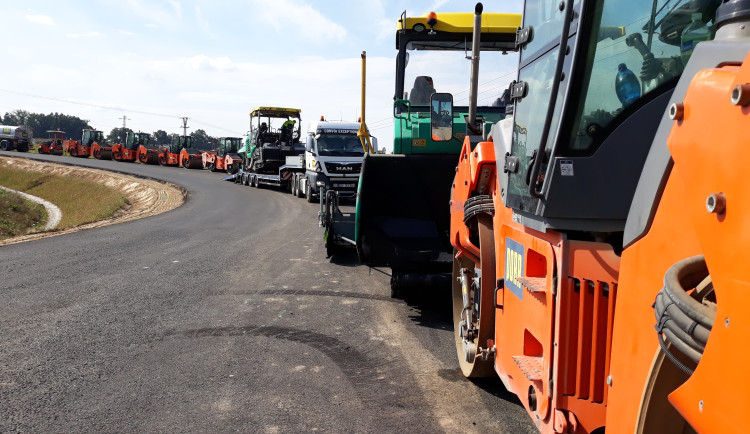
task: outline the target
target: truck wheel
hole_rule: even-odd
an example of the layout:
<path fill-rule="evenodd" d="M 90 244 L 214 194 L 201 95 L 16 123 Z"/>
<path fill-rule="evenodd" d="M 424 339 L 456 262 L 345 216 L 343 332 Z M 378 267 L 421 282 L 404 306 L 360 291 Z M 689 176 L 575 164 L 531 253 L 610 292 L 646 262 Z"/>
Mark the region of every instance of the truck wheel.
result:
<path fill-rule="evenodd" d="M 317 201 L 313 195 L 312 188 L 310 183 L 307 183 L 305 194 L 306 194 L 306 198 L 307 202 L 312 203 L 316 203 Z"/>
<path fill-rule="evenodd" d="M 488 339 L 494 339 L 495 308 L 494 295 L 495 278 L 494 243 L 494 235 L 491 216 L 482 213 L 476 219 L 479 235 L 480 263 L 476 264 L 470 260 L 453 258 L 453 314 L 455 343 L 460 367 L 464 376 L 468 378 L 475 378 L 486 377 L 494 375 L 493 360 L 483 361 L 478 353 L 479 347 L 485 346 Z M 472 293 L 471 298 L 474 302 L 470 307 L 472 311 L 480 310 L 474 319 L 469 319 L 472 330 L 467 331 L 463 301 L 462 286 L 459 280 L 462 268 L 467 268 L 480 275 L 478 286 L 474 284 L 475 278 L 469 284 L 469 289 Z"/>
<path fill-rule="evenodd" d="M 296 197 L 301 198 L 303 197 L 304 193 L 303 189 L 301 187 L 302 176 L 298 176 L 297 179 L 297 190 Z"/>
<path fill-rule="evenodd" d="M 8 143 L 7 141 L 3 141 L 1 142 L 0 143 L 0 149 L 4 150 L 2 151 L 7 151 L 8 149 Z"/>

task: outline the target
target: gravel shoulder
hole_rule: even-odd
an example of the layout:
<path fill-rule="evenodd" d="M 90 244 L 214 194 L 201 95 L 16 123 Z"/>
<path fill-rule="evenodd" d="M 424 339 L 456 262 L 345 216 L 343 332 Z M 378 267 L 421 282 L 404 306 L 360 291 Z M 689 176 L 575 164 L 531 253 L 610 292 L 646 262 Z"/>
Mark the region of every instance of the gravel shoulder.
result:
<path fill-rule="evenodd" d="M 0 157 L 0 166 L 13 168 L 27 171 L 42 172 L 54 175 L 75 177 L 110 187 L 119 191 L 128 198 L 128 205 L 119 211 L 111 218 L 94 222 L 63 230 L 42 232 L 29 234 L 0 241 L 0 246 L 28 241 L 120 223 L 155 215 L 171 210 L 183 204 L 187 197 L 186 189 L 174 184 L 142 178 L 109 171 L 31 160 L 23 158 L 14 158 Z"/>

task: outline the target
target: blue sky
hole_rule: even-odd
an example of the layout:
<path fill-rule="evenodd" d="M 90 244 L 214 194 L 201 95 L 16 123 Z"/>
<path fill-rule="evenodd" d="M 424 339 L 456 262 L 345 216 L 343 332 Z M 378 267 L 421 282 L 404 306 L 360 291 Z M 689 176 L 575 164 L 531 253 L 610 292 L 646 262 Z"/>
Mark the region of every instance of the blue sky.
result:
<path fill-rule="evenodd" d="M 88 119 L 93 127 L 107 131 L 122 125 L 121 117 L 127 116 L 129 128 L 150 132 L 160 128 L 170 133 L 180 132 L 181 116 L 189 117 L 190 130 L 203 129 L 212 136 L 238 136 L 248 131 L 248 110 L 261 104 L 302 108 L 303 124 L 324 115 L 329 119 L 355 120 L 360 108 L 360 52 L 367 51 L 367 122 L 381 143 L 389 149 L 392 138 L 391 111 L 394 83 L 396 21 L 404 10 L 413 17 L 430 12 L 472 12 L 473 2 L 447 1 L 408 1 L 369 0 L 360 2 L 289 0 L 159 0 L 81 1 L 43 0 L 3 2 L 4 21 L 1 54 L 5 66 L 0 91 L 0 112 L 22 109 L 42 113 L 60 112 Z M 494 2 L 485 2 L 485 12 L 521 12 L 521 1 L 502 1 L 503 10 Z M 516 65 L 509 55 L 506 61 L 511 68 Z"/>

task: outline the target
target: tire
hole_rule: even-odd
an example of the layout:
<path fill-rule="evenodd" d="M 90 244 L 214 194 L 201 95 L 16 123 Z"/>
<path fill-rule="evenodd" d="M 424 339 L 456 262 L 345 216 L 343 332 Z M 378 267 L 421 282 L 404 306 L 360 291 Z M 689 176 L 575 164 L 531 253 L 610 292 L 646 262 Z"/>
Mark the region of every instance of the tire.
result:
<path fill-rule="evenodd" d="M 70 156 L 75 157 L 77 157 L 78 156 L 77 149 L 78 148 L 74 147 L 69 150 L 69 152 Z"/>
<path fill-rule="evenodd" d="M 295 196 L 298 198 L 302 198 L 303 196 L 304 191 L 302 190 L 301 185 L 302 176 L 297 176 L 296 185 L 297 185 L 296 194 Z"/>
<path fill-rule="evenodd" d="M 208 168 L 210 172 L 215 172 L 216 170 L 215 164 L 213 163 L 209 163 Z"/>
<path fill-rule="evenodd" d="M 3 141 L 1 142 L 0 143 L 0 149 L 4 150 L 2 151 L 7 151 L 8 149 L 8 143 L 7 141 Z"/>
<path fill-rule="evenodd" d="M 305 194 L 307 202 L 310 203 L 316 203 L 317 201 L 314 197 L 312 192 L 312 188 L 310 183 L 307 183 Z"/>
<path fill-rule="evenodd" d="M 480 306 L 479 318 L 476 324 L 476 336 L 470 341 L 464 341 L 460 334 L 463 306 L 461 285 L 458 280 L 461 268 L 468 268 L 476 270 L 474 262 L 465 258 L 459 259 L 454 258 L 452 278 L 454 336 L 459 365 L 464 376 L 468 378 L 481 378 L 495 375 L 492 360 L 483 361 L 477 352 L 477 348 L 481 346 L 489 339 L 494 338 L 495 316 L 494 287 L 496 280 L 494 257 L 494 231 L 492 225 L 492 219 L 488 214 L 477 215 L 477 221 L 480 243 L 480 267 L 479 294 Z M 472 287 L 472 294 L 477 288 Z"/>

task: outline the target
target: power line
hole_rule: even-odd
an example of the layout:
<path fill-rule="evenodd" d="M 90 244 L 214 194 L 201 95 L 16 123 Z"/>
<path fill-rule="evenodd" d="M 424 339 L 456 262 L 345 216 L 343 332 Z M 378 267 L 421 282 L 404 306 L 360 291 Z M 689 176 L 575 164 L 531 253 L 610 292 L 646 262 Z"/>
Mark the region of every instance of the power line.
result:
<path fill-rule="evenodd" d="M 76 101 L 67 100 L 61 98 L 51 97 L 34 94 L 7 89 L 0 88 L 0 92 L 4 92 L 24 96 L 72 104 L 92 107 L 110 110 L 124 111 L 124 112 L 141 114 L 151 116 L 155 116 L 180 119 L 183 117 L 181 116 L 137 110 L 133 110 L 120 107 L 107 106 L 103 105 Z M 228 129 L 193 119 L 193 121 L 210 127 L 234 133 L 236 133 L 236 130 Z"/>

